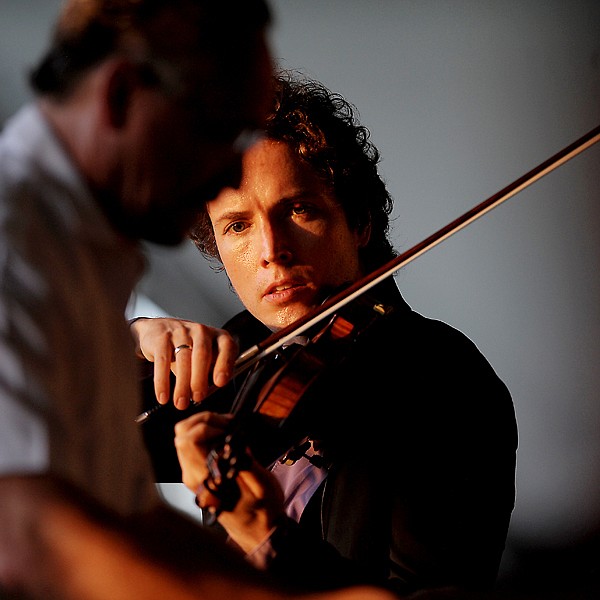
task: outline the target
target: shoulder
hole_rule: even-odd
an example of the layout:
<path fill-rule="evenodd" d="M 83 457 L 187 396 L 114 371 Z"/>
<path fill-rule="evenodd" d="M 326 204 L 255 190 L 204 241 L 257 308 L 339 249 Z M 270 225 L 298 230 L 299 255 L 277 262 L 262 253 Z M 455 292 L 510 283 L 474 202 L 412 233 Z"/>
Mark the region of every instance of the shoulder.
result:
<path fill-rule="evenodd" d="M 56 137 L 36 104 L 27 104 L 8 120 L 0 138 L 0 195 L 5 210 L 15 209 L 19 211 L 19 217 L 22 222 L 28 211 L 45 211 L 52 214 L 62 210 L 63 201 L 57 203 L 57 197 L 80 197 L 84 195 L 84 185 L 75 167 Z"/>
<path fill-rule="evenodd" d="M 393 301 L 393 310 L 374 324 L 366 337 L 376 344 L 387 344 L 393 355 L 397 353 L 417 353 L 424 358 L 456 353 L 477 356 L 483 356 L 474 341 L 459 329 L 441 320 L 422 315 L 407 304 L 398 291 Z"/>

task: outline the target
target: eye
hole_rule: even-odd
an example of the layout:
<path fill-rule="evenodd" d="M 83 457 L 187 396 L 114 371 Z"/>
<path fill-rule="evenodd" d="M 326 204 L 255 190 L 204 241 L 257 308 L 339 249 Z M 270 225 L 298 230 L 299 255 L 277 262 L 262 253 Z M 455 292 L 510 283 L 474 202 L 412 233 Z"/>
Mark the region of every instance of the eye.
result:
<path fill-rule="evenodd" d="M 308 212 L 306 205 L 302 204 L 294 204 L 291 208 L 292 213 L 296 215 L 299 215 L 304 214 Z"/>
<path fill-rule="evenodd" d="M 299 216 L 309 219 L 316 218 L 320 212 L 318 206 L 312 203 L 302 202 L 295 202 L 289 206 L 290 215 L 295 216 Z"/>
<path fill-rule="evenodd" d="M 247 227 L 247 225 L 242 221 L 237 221 L 232 223 L 226 227 L 225 232 L 226 233 L 232 232 L 233 233 L 240 233 L 244 231 Z"/>
<path fill-rule="evenodd" d="M 312 202 L 294 202 L 288 206 L 289 216 L 299 222 L 306 222 L 313 221 L 322 217 L 322 211 L 318 205 Z"/>

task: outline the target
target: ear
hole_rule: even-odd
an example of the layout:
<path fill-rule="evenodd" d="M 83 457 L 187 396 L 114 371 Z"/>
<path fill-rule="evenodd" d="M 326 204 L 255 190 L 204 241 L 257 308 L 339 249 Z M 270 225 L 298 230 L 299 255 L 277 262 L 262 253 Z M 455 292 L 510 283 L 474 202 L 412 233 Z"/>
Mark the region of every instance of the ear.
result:
<path fill-rule="evenodd" d="M 364 248 L 368 243 L 370 239 L 371 231 L 371 222 L 369 221 L 366 225 L 362 226 L 357 232 L 357 239 L 359 248 Z"/>
<path fill-rule="evenodd" d="M 103 103 L 106 122 L 115 128 L 120 129 L 124 127 L 127 121 L 133 96 L 136 89 L 139 83 L 135 67 L 128 61 L 121 59 L 115 59 L 105 65 L 106 69 L 103 92 Z"/>

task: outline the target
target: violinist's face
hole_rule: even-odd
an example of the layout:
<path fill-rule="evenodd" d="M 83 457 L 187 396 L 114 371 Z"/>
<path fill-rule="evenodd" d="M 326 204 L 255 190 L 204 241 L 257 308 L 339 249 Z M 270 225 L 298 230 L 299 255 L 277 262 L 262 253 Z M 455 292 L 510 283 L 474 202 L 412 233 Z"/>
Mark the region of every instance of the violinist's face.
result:
<path fill-rule="evenodd" d="M 358 250 L 368 239 L 349 228 L 343 210 L 337 203 L 331 192 L 307 166 L 298 160 L 286 144 L 263 139 L 244 154 L 241 186 L 237 189 L 226 188 L 207 205 L 221 259 L 233 286 L 246 308 L 257 318 L 273 330 L 279 329 L 297 320 L 321 302 L 325 291 L 361 277 Z"/>

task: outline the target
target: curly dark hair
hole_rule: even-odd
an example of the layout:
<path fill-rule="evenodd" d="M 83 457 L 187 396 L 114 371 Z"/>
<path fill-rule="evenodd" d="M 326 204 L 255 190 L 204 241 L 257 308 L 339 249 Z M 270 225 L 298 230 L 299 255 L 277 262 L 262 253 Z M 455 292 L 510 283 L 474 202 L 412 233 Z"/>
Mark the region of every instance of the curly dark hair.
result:
<path fill-rule="evenodd" d="M 368 243 L 360 252 L 361 263 L 366 272 L 370 272 L 394 258 L 397 254 L 389 241 L 389 216 L 393 207 L 393 201 L 378 171 L 379 152 L 370 140 L 369 130 L 357 122 L 356 108 L 339 94 L 332 92 L 318 82 L 289 71 L 281 71 L 275 77 L 275 90 L 274 103 L 265 128 L 265 134 L 268 139 L 284 142 L 290 146 L 301 160 L 307 163 L 333 191 L 344 210 L 350 228 L 358 231 L 370 226 L 370 238 Z M 213 229 L 207 210 L 203 207 L 190 235 L 198 250 L 206 257 L 220 262 Z"/>

